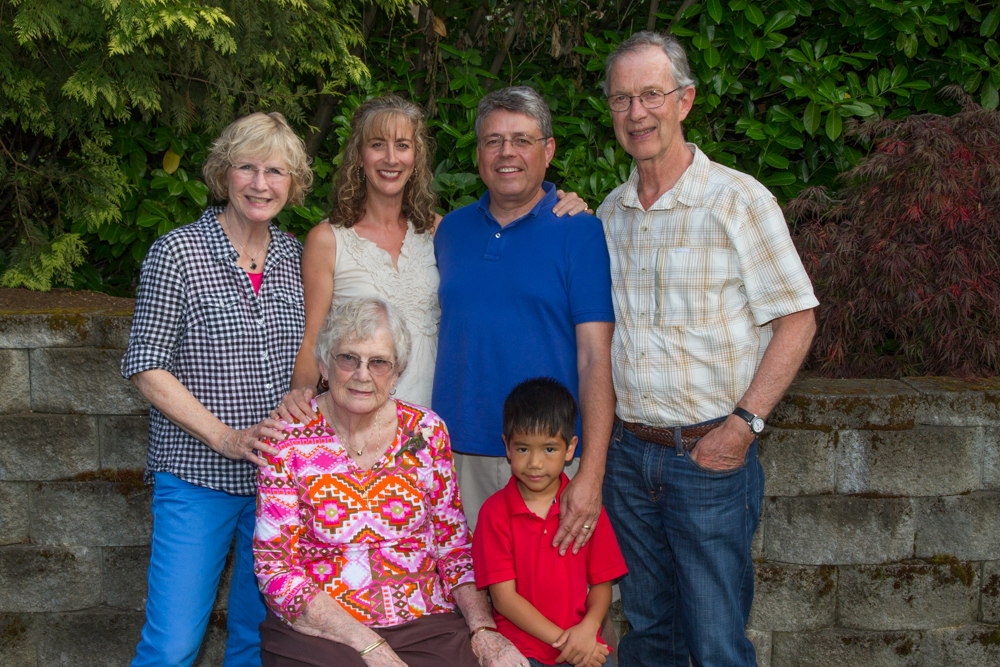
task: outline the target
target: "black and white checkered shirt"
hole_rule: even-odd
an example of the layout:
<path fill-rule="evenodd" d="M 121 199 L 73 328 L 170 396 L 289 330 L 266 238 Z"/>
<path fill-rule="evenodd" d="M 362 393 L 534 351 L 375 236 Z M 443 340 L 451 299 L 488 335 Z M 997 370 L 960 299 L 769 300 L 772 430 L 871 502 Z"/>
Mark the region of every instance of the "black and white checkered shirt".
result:
<path fill-rule="evenodd" d="M 265 261 L 263 283 L 257 296 L 245 271 L 236 265 L 238 254 L 216 218 L 225 208 L 209 207 L 197 221 L 169 232 L 152 245 L 143 263 L 128 348 L 122 362 L 122 375 L 127 378 L 149 369 L 165 369 L 174 375 L 208 410 L 231 428 L 244 429 L 261 421 L 289 389 L 295 358 L 302 340 L 305 321 L 301 275 L 302 244 L 271 224 L 271 243 Z M 154 407 L 151 411 L 146 481 L 151 482 L 153 472 L 169 472 L 193 484 L 239 495 L 253 495 L 256 491 L 256 467 L 251 462 L 228 460 L 176 426 Z"/>

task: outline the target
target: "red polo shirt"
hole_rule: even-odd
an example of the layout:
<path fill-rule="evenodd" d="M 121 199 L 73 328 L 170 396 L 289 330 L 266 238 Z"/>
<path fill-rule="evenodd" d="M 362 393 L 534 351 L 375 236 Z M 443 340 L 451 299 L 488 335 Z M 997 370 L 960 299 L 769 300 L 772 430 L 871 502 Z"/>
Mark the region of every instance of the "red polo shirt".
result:
<path fill-rule="evenodd" d="M 516 580 L 516 590 L 544 616 L 564 630 L 581 622 L 585 616 L 588 587 L 626 575 L 627 569 L 608 518 L 602 508 L 593 536 L 576 555 L 569 549 L 563 557 L 551 544 L 559 526 L 561 494 L 569 480 L 563 473 L 559 491 L 546 519 L 542 520 L 528 509 L 512 476 L 506 487 L 486 500 L 480 511 L 473 539 L 473 560 L 477 587 L 482 588 L 505 581 Z M 494 610 L 497 627 L 524 655 L 552 665 L 561 652 L 520 629 Z"/>

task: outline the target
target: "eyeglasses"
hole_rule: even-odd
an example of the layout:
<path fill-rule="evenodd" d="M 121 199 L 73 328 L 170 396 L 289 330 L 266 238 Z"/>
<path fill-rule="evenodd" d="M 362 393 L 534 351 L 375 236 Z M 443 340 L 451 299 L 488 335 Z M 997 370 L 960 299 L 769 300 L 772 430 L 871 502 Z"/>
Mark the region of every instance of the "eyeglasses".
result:
<path fill-rule="evenodd" d="M 348 354 L 339 354 L 334 357 L 337 367 L 346 372 L 356 372 L 364 362 L 368 370 L 373 376 L 384 376 L 392 371 L 394 364 L 387 360 L 376 358 L 372 358 L 365 362 L 359 357 Z"/>
<path fill-rule="evenodd" d="M 536 138 L 529 135 L 516 135 L 509 140 L 499 135 L 491 135 L 481 138 L 478 143 L 480 147 L 483 151 L 491 153 L 501 151 L 505 143 L 509 142 L 516 151 L 522 152 L 527 151 L 533 147 L 538 141 L 545 141 L 550 137 L 544 137 Z"/>
<path fill-rule="evenodd" d="M 289 177 L 292 172 L 274 167 L 267 167 L 260 169 L 250 164 L 240 164 L 242 165 L 229 164 L 234 169 L 236 174 L 242 179 L 249 181 L 255 179 L 258 172 L 263 171 L 266 182 L 273 183 L 280 182 Z"/>
<path fill-rule="evenodd" d="M 651 90 L 645 91 L 638 95 L 633 96 L 621 94 L 614 95 L 607 98 L 607 102 L 611 110 L 615 112 L 621 112 L 626 111 L 632 106 L 632 100 L 638 98 L 643 107 L 647 109 L 657 108 L 663 105 L 668 95 L 684 88 L 684 86 L 680 86 L 666 93 L 658 90 Z"/>

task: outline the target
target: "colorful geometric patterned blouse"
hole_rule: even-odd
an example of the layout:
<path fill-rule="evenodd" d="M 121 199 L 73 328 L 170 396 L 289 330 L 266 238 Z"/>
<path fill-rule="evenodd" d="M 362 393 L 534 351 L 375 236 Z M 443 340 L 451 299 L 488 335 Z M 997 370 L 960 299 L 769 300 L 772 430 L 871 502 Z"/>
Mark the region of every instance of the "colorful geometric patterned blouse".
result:
<path fill-rule="evenodd" d="M 398 435 L 384 456 L 368 471 L 356 467 L 314 403 L 313 407 L 319 417 L 308 425 L 293 424 L 289 438 L 274 446 L 280 450 L 278 456 L 263 455 L 270 464 L 259 472 L 254 550 L 256 574 L 269 609 L 290 625 L 321 590 L 340 603 L 354 618 L 369 626 L 388 627 L 431 614 L 455 610 L 451 588 L 474 581 L 470 541 L 457 487 L 447 427 L 434 412 L 397 400 Z"/>

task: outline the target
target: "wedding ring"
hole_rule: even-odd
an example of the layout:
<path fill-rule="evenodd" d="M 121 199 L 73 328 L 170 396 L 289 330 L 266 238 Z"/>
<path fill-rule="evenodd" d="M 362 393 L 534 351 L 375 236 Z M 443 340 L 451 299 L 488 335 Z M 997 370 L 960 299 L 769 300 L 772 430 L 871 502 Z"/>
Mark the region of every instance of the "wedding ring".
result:
<path fill-rule="evenodd" d="M 592 527 L 590 526 L 585 524 L 581 527 L 584 527 L 582 528 L 588 530 Z"/>

